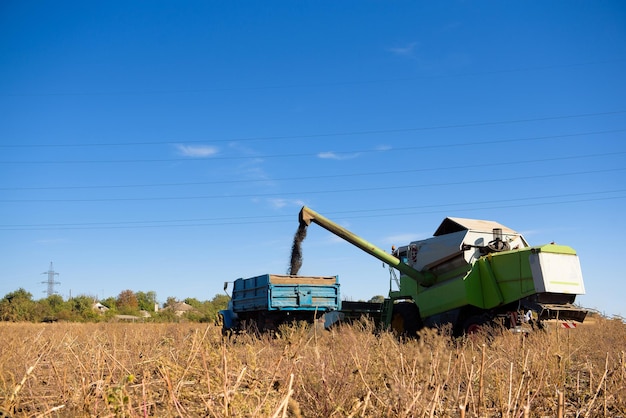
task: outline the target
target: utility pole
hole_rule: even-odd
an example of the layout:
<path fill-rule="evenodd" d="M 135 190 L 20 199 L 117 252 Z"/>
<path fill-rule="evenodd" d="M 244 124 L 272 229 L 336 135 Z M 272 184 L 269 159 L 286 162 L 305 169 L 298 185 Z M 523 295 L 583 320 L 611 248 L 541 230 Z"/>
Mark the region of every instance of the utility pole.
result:
<path fill-rule="evenodd" d="M 54 294 L 55 294 L 54 289 L 54 285 L 59 285 L 62 283 L 55 281 L 55 275 L 58 277 L 59 273 L 54 271 L 53 264 L 53 262 L 50 262 L 49 270 L 46 272 L 41 273 L 43 274 L 47 274 L 48 276 L 48 280 L 46 281 L 40 282 L 43 284 L 47 284 L 47 296 L 49 297 Z"/>

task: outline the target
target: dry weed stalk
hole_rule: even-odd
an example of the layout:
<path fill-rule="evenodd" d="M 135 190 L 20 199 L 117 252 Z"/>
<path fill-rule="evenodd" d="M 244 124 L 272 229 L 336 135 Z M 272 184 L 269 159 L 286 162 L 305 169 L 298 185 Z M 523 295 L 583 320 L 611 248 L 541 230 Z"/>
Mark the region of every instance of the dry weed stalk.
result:
<path fill-rule="evenodd" d="M 27 380 L 32 374 L 42 358 L 47 354 L 48 350 L 47 344 L 44 344 L 41 352 L 37 356 L 33 364 L 29 366 L 19 382 L 16 384 L 7 400 L 6 399 L 3 405 L 3 409 L 6 411 L 14 411 L 16 403 L 17 397 L 20 392 L 24 386 Z M 41 336 L 41 331 L 35 339 L 36 342 Z"/>
<path fill-rule="evenodd" d="M 286 396 L 280 404 L 276 411 L 272 416 L 272 418 L 278 418 L 279 414 L 284 418 L 287 416 L 289 402 L 293 393 L 293 389 L 292 388 L 293 384 L 293 380 L 294 374 L 290 374 L 289 384 Z"/>
<path fill-rule="evenodd" d="M 608 373 L 608 367 L 609 357 L 608 353 L 607 353 L 605 365 L 605 370 L 603 375 L 597 388 L 595 393 L 588 406 L 587 407 L 587 412 L 585 413 L 585 417 L 588 417 L 599 393 L 602 388 L 603 384 L 604 383 Z M 606 393 L 606 387 L 605 389 L 605 395 Z M 605 406 L 605 411 L 606 411 L 606 407 Z"/>

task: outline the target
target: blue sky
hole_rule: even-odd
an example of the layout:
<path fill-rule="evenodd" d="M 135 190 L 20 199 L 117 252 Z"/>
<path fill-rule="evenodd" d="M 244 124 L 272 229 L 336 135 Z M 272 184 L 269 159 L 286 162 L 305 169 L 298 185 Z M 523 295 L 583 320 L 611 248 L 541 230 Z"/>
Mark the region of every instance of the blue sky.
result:
<path fill-rule="evenodd" d="M 222 292 L 223 282 L 265 273 L 286 273 L 300 206 L 307 205 L 384 249 L 431 236 L 446 216 L 494 220 L 523 233 L 532 245 L 553 241 L 574 247 L 580 255 L 587 293 L 577 301 L 610 315 L 625 315 L 626 276 L 623 265 L 626 189 L 626 8 L 621 1 L 432 2 L 384 1 L 170 2 L 161 1 L 57 2 L 4 1 L 0 8 L 0 296 L 22 287 L 38 298 L 45 297 L 44 272 L 53 260 L 61 295 L 117 296 L 122 290 L 155 291 L 161 303 L 169 297 L 208 299 Z M 379 261 L 313 225 L 303 245 L 303 275 L 339 275 L 343 297 L 355 300 L 388 293 L 389 274 Z"/>

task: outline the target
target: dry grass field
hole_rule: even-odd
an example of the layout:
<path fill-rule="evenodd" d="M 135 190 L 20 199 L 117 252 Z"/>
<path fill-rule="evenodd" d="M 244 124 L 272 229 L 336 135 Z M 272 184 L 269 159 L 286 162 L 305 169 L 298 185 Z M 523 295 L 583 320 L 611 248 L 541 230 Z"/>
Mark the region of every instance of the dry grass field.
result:
<path fill-rule="evenodd" d="M 86 324 L 62 323 L 50 324 L 0 323 L 0 416 L 23 417 L 288 417 L 476 417 L 480 416 L 515 417 L 613 417 L 626 416 L 626 325 L 621 321 L 598 318 L 594 323 L 571 330 L 555 328 L 523 337 L 506 332 L 455 340 L 436 330 L 424 330 L 418 340 L 401 341 L 392 334 L 374 332 L 367 322 L 323 332 L 304 326 L 282 327 L 280 337 L 243 335 L 223 340 L 219 328 L 204 324 L 132 324 L 110 323 Z"/>

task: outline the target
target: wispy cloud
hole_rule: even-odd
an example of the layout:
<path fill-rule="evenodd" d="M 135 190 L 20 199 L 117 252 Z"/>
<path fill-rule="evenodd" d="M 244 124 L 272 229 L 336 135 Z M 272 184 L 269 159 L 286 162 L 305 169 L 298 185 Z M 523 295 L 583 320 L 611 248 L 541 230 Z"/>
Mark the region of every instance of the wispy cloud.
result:
<path fill-rule="evenodd" d="M 414 57 L 418 44 L 417 42 L 412 42 L 407 45 L 403 46 L 389 48 L 388 50 L 394 54 L 399 56 L 410 57 Z"/>
<path fill-rule="evenodd" d="M 301 200 L 295 199 L 273 198 L 272 198 L 267 200 L 272 207 L 278 209 L 285 207 L 291 206 L 300 207 L 305 205 L 305 203 Z"/>
<path fill-rule="evenodd" d="M 251 181 L 255 188 L 261 187 L 274 189 L 277 185 L 277 182 L 270 176 L 265 168 L 265 161 L 261 158 L 252 158 L 248 160 L 245 160 L 239 164 L 233 167 L 234 171 L 233 176 L 242 180 Z"/>
<path fill-rule="evenodd" d="M 324 159 L 345 160 L 357 158 L 360 154 L 360 153 L 345 154 L 332 152 L 333 151 L 330 151 L 326 152 L 321 152 L 317 154 L 318 158 Z"/>
<path fill-rule="evenodd" d="M 64 243 L 68 242 L 67 239 L 63 238 L 49 238 L 45 239 L 39 239 L 35 241 L 37 244 L 46 245 L 52 245 Z"/>
<path fill-rule="evenodd" d="M 243 179 L 255 181 L 261 181 L 264 186 L 275 186 L 275 183 L 265 169 L 265 159 L 254 149 L 237 142 L 232 142 L 228 144 L 228 149 L 238 155 L 245 157 L 237 165 L 233 166 L 237 176 L 241 176 Z"/>
<path fill-rule="evenodd" d="M 318 158 L 322 159 L 345 160 L 354 159 L 359 157 L 364 153 L 362 152 L 344 153 L 340 152 L 327 151 L 323 152 L 319 152 L 317 155 Z M 392 147 L 388 145 L 379 145 L 372 150 L 378 152 L 383 152 L 388 151 L 392 149 Z M 371 152 L 370 150 L 365 152 Z"/>
<path fill-rule="evenodd" d="M 204 158 L 212 156 L 218 153 L 218 148 L 213 146 L 203 145 L 186 145 L 178 144 L 177 147 L 179 154 L 184 156 L 198 158 Z"/>

